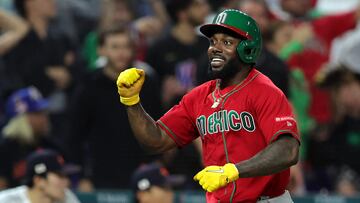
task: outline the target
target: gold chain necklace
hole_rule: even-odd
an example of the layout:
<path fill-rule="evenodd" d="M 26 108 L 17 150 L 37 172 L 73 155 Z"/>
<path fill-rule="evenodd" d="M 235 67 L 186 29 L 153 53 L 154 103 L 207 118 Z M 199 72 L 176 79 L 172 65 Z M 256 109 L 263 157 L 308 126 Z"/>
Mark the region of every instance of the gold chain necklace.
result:
<path fill-rule="evenodd" d="M 220 89 L 220 82 L 218 79 L 216 85 L 214 92 L 214 102 L 211 107 L 212 108 L 217 108 L 223 98 L 237 90 L 237 88 L 246 80 L 244 80 L 238 84 L 228 92 L 223 95 L 221 94 Z M 216 92 L 219 96 L 219 98 L 217 97 L 216 96 Z"/>

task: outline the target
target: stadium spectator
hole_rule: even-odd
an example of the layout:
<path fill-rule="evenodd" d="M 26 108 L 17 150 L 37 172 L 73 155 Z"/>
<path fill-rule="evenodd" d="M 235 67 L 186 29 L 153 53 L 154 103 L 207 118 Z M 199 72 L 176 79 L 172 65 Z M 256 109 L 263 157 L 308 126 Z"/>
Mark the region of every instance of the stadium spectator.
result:
<path fill-rule="evenodd" d="M 57 16 L 57 9 L 55 0 L 15 0 L 14 3 L 16 9 L 20 16 L 28 23 L 30 28 L 26 35 L 11 49 L 3 56 L 6 76 L 11 78 L 11 83 L 18 82 L 20 87 L 35 86 L 49 101 L 49 110 L 54 136 L 60 142 L 63 138 L 65 126 L 63 125 L 66 119 L 65 117 L 67 105 L 67 100 L 69 95 L 78 75 L 82 69 L 77 57 L 76 49 L 65 34 L 50 22 Z"/>
<path fill-rule="evenodd" d="M 198 26 L 202 24 L 209 13 L 209 6 L 206 0 L 178 0 L 170 1 L 172 0 L 166 2 L 166 6 L 168 14 L 173 23 L 169 32 L 162 38 L 155 42 L 150 48 L 146 57 L 146 61 L 153 67 L 154 67 L 162 79 L 163 85 L 162 101 L 166 108 L 168 108 L 178 101 L 184 94 L 184 93 L 195 86 L 197 78 L 196 76 L 198 71 L 202 71 L 198 63 L 198 58 L 206 51 L 208 44 L 208 40 L 204 37 L 198 35 L 195 29 Z"/>
<path fill-rule="evenodd" d="M 143 62 L 135 60 L 135 40 L 126 26 L 114 26 L 102 30 L 99 35 L 99 54 L 107 59 L 107 63 L 101 68 L 88 74 L 76 89 L 71 106 L 70 121 L 71 129 L 69 135 L 68 144 L 73 160 L 84 168 L 84 178 L 80 184 L 84 182 L 94 184 L 95 188 L 120 188 L 125 189 L 129 187 L 129 179 L 133 171 L 139 164 L 152 158 L 145 155 L 133 136 L 128 122 L 125 108 L 119 108 L 118 99 L 115 82 L 119 73 L 129 67 L 135 66 L 144 69 L 148 75 L 143 94 L 144 101 L 144 105 L 151 109 L 150 113 L 152 116 L 159 117 L 161 104 L 160 106 L 159 85 L 156 73 L 150 66 Z"/>
<path fill-rule="evenodd" d="M 319 133 L 324 130 L 326 125 L 331 119 L 331 109 L 329 101 L 329 95 L 324 91 L 318 88 L 314 79 L 316 74 L 328 61 L 332 40 L 345 32 L 354 28 L 359 17 L 360 5 L 354 10 L 350 12 L 320 16 L 309 15 L 311 8 L 311 4 L 310 0 L 302 0 L 298 1 L 292 0 L 282 0 L 281 2 L 284 9 L 291 15 L 290 22 L 294 24 L 295 27 L 300 26 L 310 26 L 313 34 L 304 44 L 292 43 L 283 49 L 289 52 L 285 54 L 287 63 L 291 69 L 298 68 L 303 71 L 305 77 L 309 85 L 311 96 L 309 111 L 310 116 L 314 118 L 318 125 Z"/>
<path fill-rule="evenodd" d="M 131 180 L 131 186 L 135 196 L 137 203 L 151 203 L 155 202 L 170 203 L 175 202 L 175 194 L 173 191 L 174 179 L 172 179 L 168 172 L 166 168 L 162 167 L 159 163 L 153 163 L 149 164 L 140 166 L 133 174 Z"/>
<path fill-rule="evenodd" d="M 328 62 L 332 41 L 337 37 L 356 26 L 356 22 L 359 18 L 360 9 L 360 5 L 352 11 L 338 14 L 320 16 L 311 12 L 314 5 L 308 0 L 302 0 L 298 1 L 290 0 L 280 0 L 284 10 L 290 14 L 286 20 L 292 24 L 292 36 L 290 41 L 283 46 L 279 52 L 281 58 L 286 60 L 291 70 L 291 77 L 295 84 L 292 88 L 292 101 L 299 119 L 299 127 L 302 133 L 303 144 L 301 153 L 302 159 L 311 160 L 307 163 L 315 164 L 305 167 L 306 171 L 304 172 L 307 184 L 307 188 L 310 192 L 320 190 L 322 187 L 333 190 L 334 185 L 325 175 L 330 168 L 322 167 L 323 160 L 318 159 L 324 151 L 317 150 L 322 146 L 313 143 L 322 143 L 326 141 L 333 130 L 333 119 L 337 119 L 333 111 L 331 102 L 329 92 L 322 89 L 317 86 L 317 74 Z"/>
<path fill-rule="evenodd" d="M 39 148 L 51 148 L 61 150 L 50 138 L 48 135 L 50 126 L 49 125 L 49 120 L 47 112 L 48 106 L 48 101 L 42 97 L 39 91 L 33 87 L 21 89 L 11 95 L 6 104 L 6 110 L 8 121 L 2 130 L 0 138 L 0 161 L 1 165 L 0 170 L 0 176 L 4 181 L 4 187 L 12 187 L 18 185 L 25 172 L 25 159 L 28 154 Z"/>
<path fill-rule="evenodd" d="M 349 198 L 353 198 L 358 196 L 360 192 L 360 183 L 359 174 L 355 172 L 351 169 L 347 167 L 342 167 L 337 178 L 335 185 L 335 191 L 337 195 L 343 196 Z"/>
<path fill-rule="evenodd" d="M 55 25 L 66 34 L 70 38 L 72 42 L 78 45 L 82 44 L 85 37 L 96 25 L 97 22 L 100 15 L 100 5 L 103 0 L 75 0 L 77 1 L 69 0 L 57 0 L 56 3 L 57 3 L 58 13 L 55 19 L 53 20 Z"/>
<path fill-rule="evenodd" d="M 358 55 L 360 49 L 359 26 L 358 28 L 347 33 L 341 37 L 334 40 L 333 47 L 330 55 L 331 59 L 329 64 L 326 68 L 321 70 L 316 76 L 318 84 L 330 93 L 334 116 L 331 127 L 327 133 L 320 136 L 313 137 L 311 141 L 310 150 L 310 160 L 316 174 L 313 179 L 309 180 L 315 187 L 322 188 L 326 188 L 333 191 L 345 182 L 333 180 L 341 180 L 342 168 L 346 167 L 355 174 L 354 178 L 360 174 L 360 166 L 357 159 L 354 155 L 360 153 L 360 126 L 360 61 Z"/>
<path fill-rule="evenodd" d="M 2 33 L 1 32 L 0 39 L 0 56 L 5 54 L 5 53 L 19 42 L 25 35 L 28 31 L 28 26 L 26 22 L 21 18 L 2 9 L 0 9 L 0 29 Z"/>
<path fill-rule="evenodd" d="M 77 198 L 68 188 L 68 181 L 66 176 L 70 171 L 66 169 L 64 159 L 57 152 L 50 150 L 42 150 L 33 153 L 28 156 L 26 160 L 26 168 L 25 185 L 6 190 L 0 192 L 0 202 L 13 203 L 56 203 L 60 202 L 63 203 L 77 203 L 81 202 Z"/>
<path fill-rule="evenodd" d="M 18 77 L 22 83 L 26 85 L 35 85 L 46 97 L 52 93 L 57 89 L 65 89 L 69 86 L 71 79 L 71 75 L 68 68 L 74 61 L 74 54 L 67 38 L 53 29 L 50 29 L 50 20 L 56 16 L 56 5 L 54 0 L 15 0 L 15 6 L 18 12 L 30 26 L 29 32 L 10 50 L 4 56 L 4 61 L 7 73 L 10 76 Z"/>
<path fill-rule="evenodd" d="M 281 18 L 285 20 L 303 20 L 312 18 L 317 16 L 318 15 L 315 9 L 314 8 L 317 1 L 318 0 L 302 0 L 298 1 L 294 0 L 281 0 L 279 1 L 281 9 L 285 12 L 283 13 L 273 13 L 279 18 Z M 284 14 L 282 15 L 276 15 L 278 14 Z"/>
<path fill-rule="evenodd" d="M 26 22 L 16 15 L 10 13 L 0 8 L 0 67 L 0 129 L 2 126 L 4 121 L 4 115 L 1 113 L 5 111 L 4 104 L 9 92 L 18 88 L 19 88 L 18 83 L 15 78 L 15 80 L 6 75 L 5 67 L 2 60 L 2 56 L 20 41 L 28 31 L 29 28 Z"/>
<path fill-rule="evenodd" d="M 103 0 L 101 3 L 101 11 L 97 29 L 87 34 L 83 49 L 83 54 L 87 62 L 89 70 L 93 70 L 99 67 L 103 66 L 103 58 L 99 57 L 97 52 L 98 40 L 98 31 L 109 28 L 115 24 L 119 25 L 128 26 L 128 29 L 131 30 L 136 37 L 136 58 L 140 60 L 144 60 L 148 42 L 160 35 L 163 28 L 167 22 L 166 15 L 161 1 L 149 1 L 154 10 L 154 16 L 146 16 L 138 17 L 135 5 L 130 0 Z"/>

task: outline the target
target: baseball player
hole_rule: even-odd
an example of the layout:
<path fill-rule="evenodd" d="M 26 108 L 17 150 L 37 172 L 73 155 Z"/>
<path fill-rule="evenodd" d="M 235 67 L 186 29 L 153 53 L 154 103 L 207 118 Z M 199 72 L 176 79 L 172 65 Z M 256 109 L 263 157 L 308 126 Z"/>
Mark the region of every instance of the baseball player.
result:
<path fill-rule="evenodd" d="M 206 196 L 207 202 L 268 202 L 287 203 L 292 202 L 290 195 L 285 189 L 289 180 L 289 167 L 297 163 L 300 139 L 298 134 L 297 125 L 289 104 L 283 93 L 265 76 L 255 69 L 254 65 L 261 49 L 261 34 L 255 21 L 246 14 L 237 10 L 228 9 L 217 14 L 211 24 L 204 25 L 199 29 L 210 41 L 208 53 L 212 75 L 215 79 L 207 82 L 195 88 L 183 97 L 179 104 L 173 107 L 156 122 L 145 112 L 140 103 L 139 93 L 145 78 L 144 71 L 134 68 L 126 70 L 119 75 L 117 83 L 120 100 L 127 108 L 128 117 L 134 134 L 140 143 L 149 151 L 160 153 L 175 147 L 181 147 L 192 142 L 196 137 L 201 137 L 203 148 L 203 160 L 206 167 L 193 177 L 207 192 Z"/>

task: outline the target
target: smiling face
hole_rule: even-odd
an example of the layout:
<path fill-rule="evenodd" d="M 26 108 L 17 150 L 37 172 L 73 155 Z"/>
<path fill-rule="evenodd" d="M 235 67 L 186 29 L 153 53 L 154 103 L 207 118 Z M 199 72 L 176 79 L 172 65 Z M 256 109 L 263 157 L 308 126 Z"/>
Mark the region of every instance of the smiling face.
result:
<path fill-rule="evenodd" d="M 230 77 L 239 71 L 240 71 L 240 61 L 238 57 L 237 51 L 237 47 L 240 41 L 240 39 L 224 33 L 217 33 L 210 37 L 209 42 L 210 40 L 210 45 L 208 51 L 208 55 L 210 63 L 211 71 L 214 77 L 222 79 Z"/>

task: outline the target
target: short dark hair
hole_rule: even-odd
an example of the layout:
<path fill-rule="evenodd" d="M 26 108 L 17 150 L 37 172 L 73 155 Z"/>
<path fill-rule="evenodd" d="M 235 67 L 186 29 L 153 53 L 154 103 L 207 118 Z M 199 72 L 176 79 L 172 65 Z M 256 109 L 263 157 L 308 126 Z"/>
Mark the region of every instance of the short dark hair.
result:
<path fill-rule="evenodd" d="M 132 46 L 135 46 L 134 34 L 132 33 L 130 28 L 128 26 L 116 25 L 118 26 L 113 26 L 109 28 L 106 28 L 99 30 L 98 41 L 98 46 L 100 47 L 104 45 L 107 37 L 111 35 L 120 34 L 124 34 L 128 35 L 129 39 Z"/>
<path fill-rule="evenodd" d="M 42 178 L 46 179 L 47 177 L 47 173 L 42 173 L 44 174 L 35 175 L 31 177 L 28 177 L 26 178 L 24 183 L 27 187 L 32 188 L 34 187 L 34 177 L 37 176 L 41 178 Z"/>
<path fill-rule="evenodd" d="M 27 14 L 25 8 L 25 1 L 28 1 L 26 0 L 14 0 L 14 4 L 15 8 L 19 15 L 25 18 Z"/>
<path fill-rule="evenodd" d="M 323 80 L 318 83 L 318 87 L 319 86 L 323 88 L 337 88 L 341 87 L 341 85 L 345 84 L 351 81 L 355 81 L 359 83 L 360 83 L 360 73 L 355 72 L 351 70 L 346 66 L 342 64 L 339 64 L 334 71 L 330 71 L 332 72 L 326 74 Z"/>
<path fill-rule="evenodd" d="M 194 0 L 166 0 L 165 5 L 166 5 L 166 9 L 169 16 L 174 23 L 177 23 L 179 19 L 178 18 L 178 13 L 181 11 L 185 10 L 190 7 Z"/>

